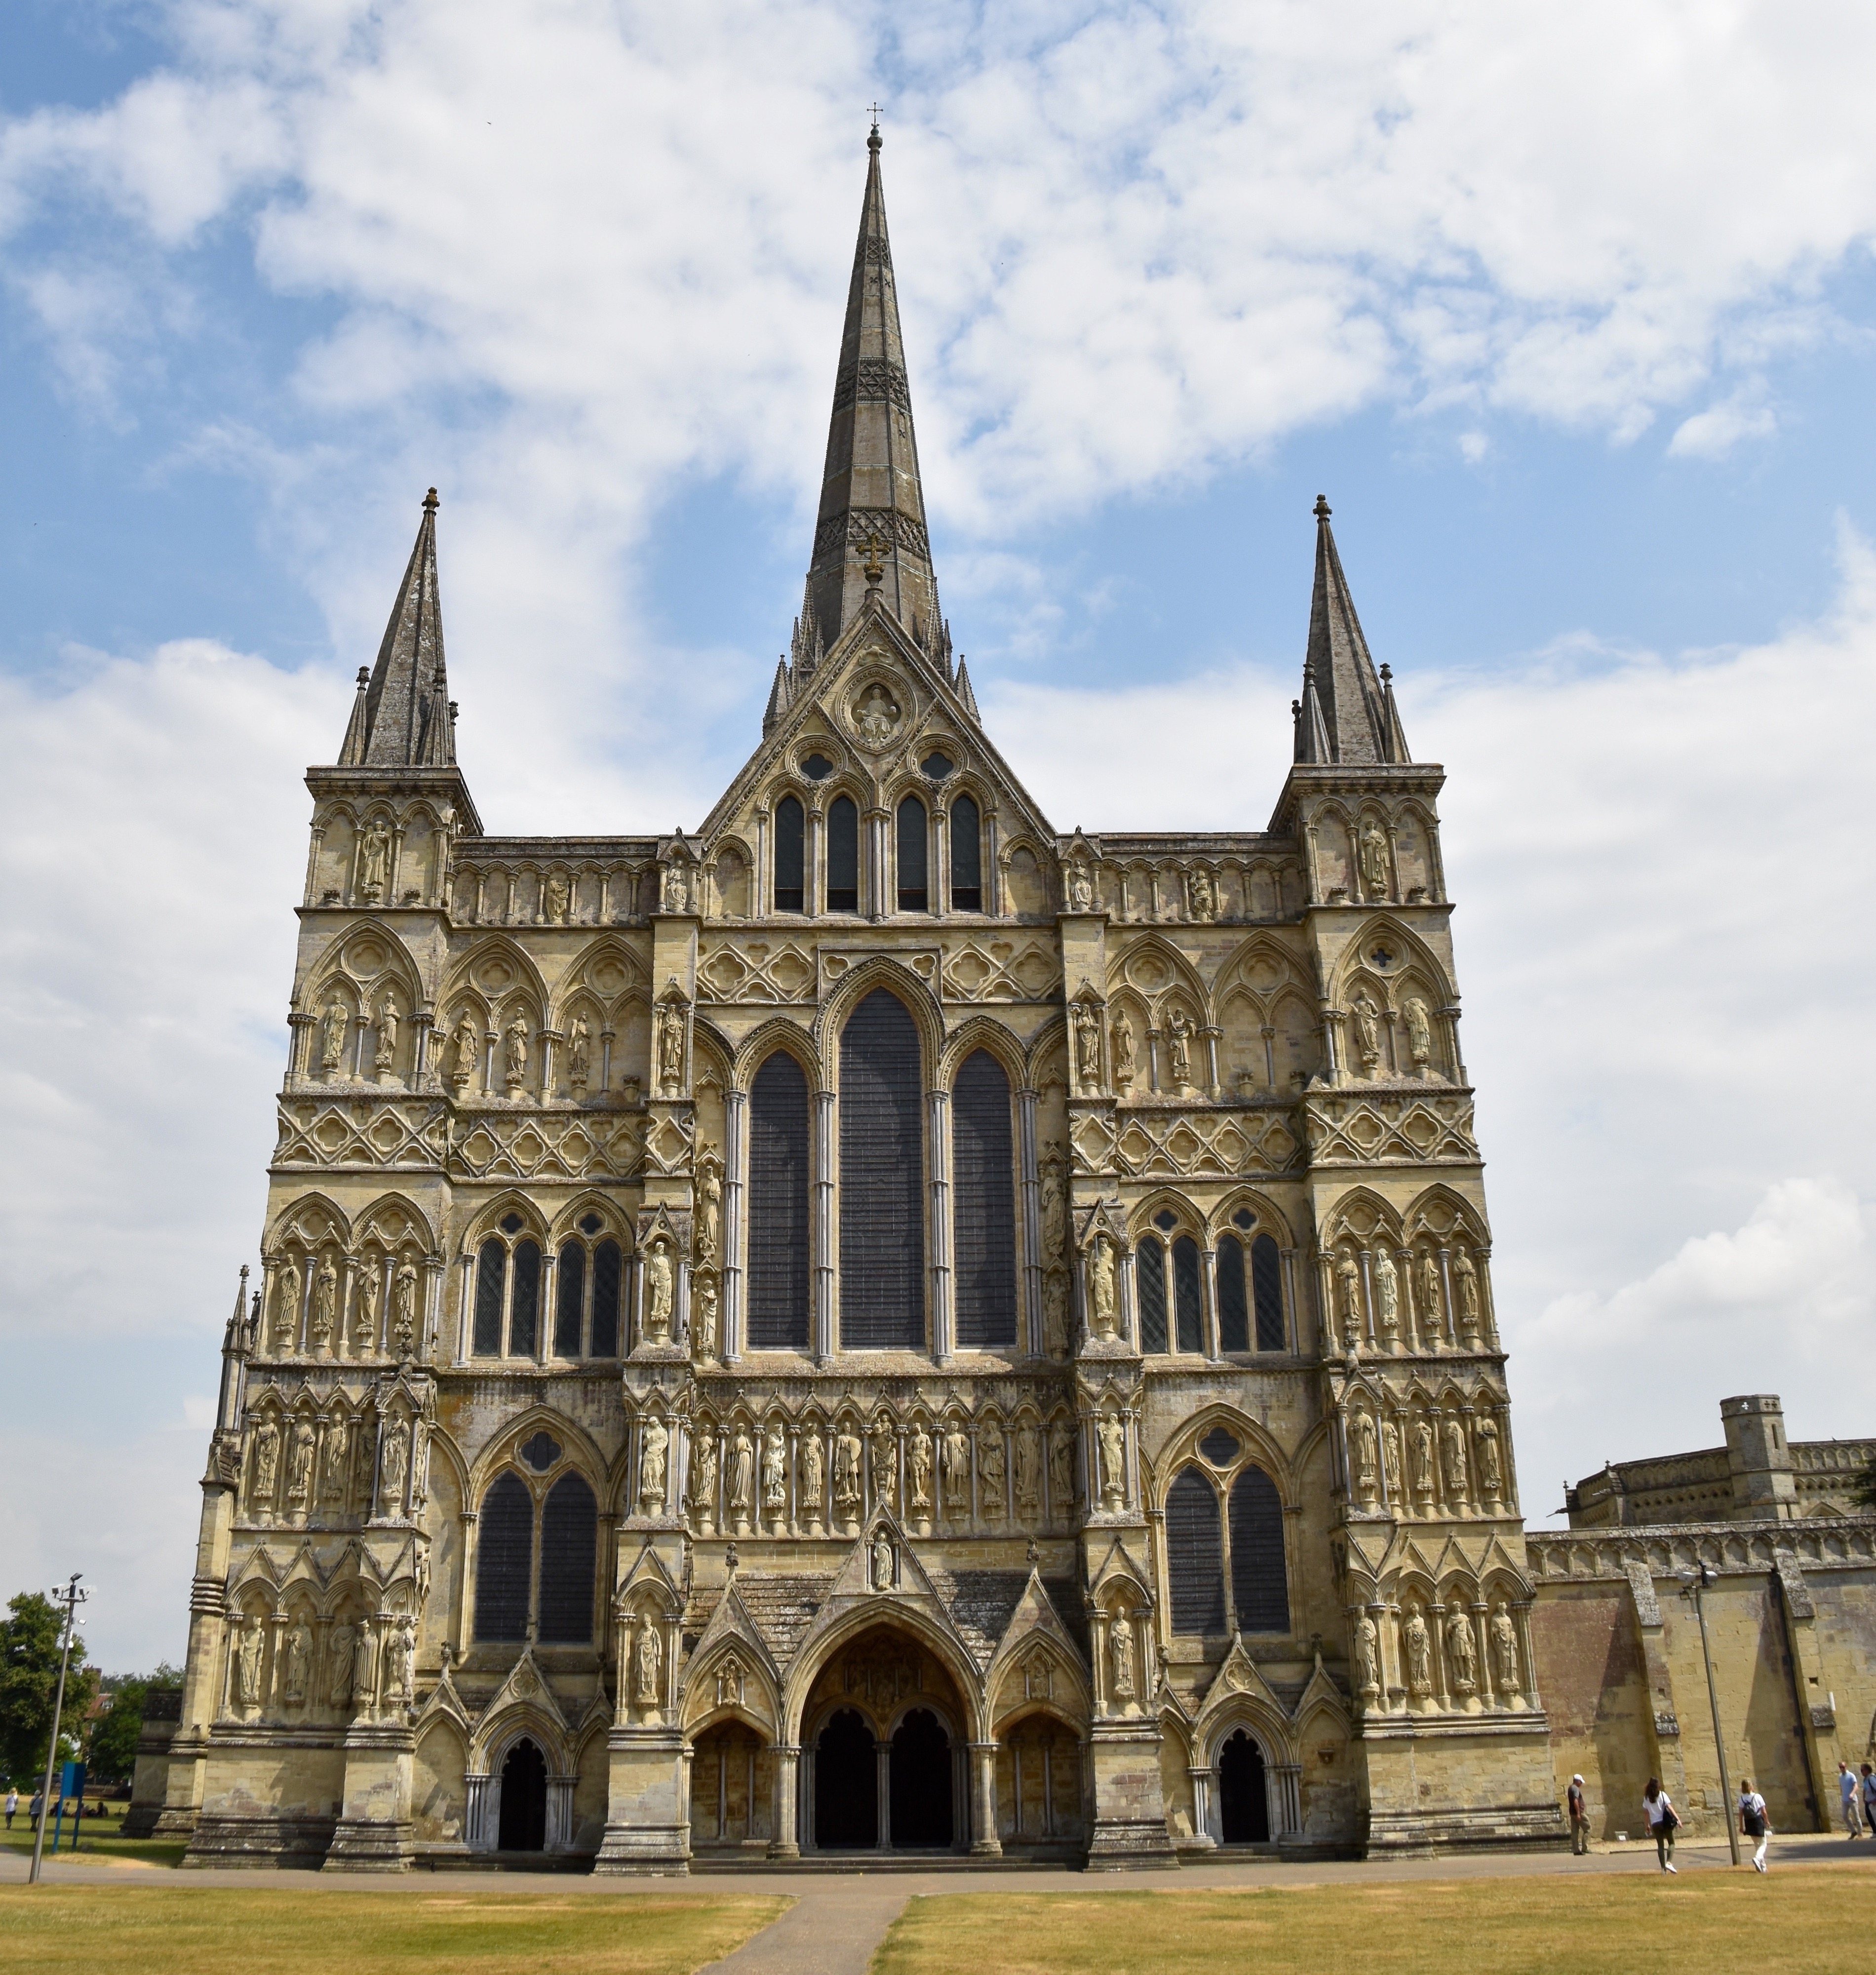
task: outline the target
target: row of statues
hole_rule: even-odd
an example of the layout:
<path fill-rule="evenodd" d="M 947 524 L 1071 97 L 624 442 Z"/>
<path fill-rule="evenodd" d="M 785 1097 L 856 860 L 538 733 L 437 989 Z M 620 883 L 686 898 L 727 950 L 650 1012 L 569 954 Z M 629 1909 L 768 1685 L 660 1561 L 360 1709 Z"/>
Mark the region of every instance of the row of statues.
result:
<path fill-rule="evenodd" d="M 322 1706 L 343 1712 L 409 1706 L 415 1693 L 416 1625 L 410 1615 L 398 1615 L 378 1621 L 344 1622 L 333 1628 L 324 1653 L 324 1679 L 320 1681 L 315 1666 L 317 1645 L 314 1628 L 304 1618 L 287 1628 L 276 1645 L 271 1681 L 276 1700 L 287 1707 Z M 230 1642 L 228 1699 L 230 1707 L 251 1711 L 264 1705 L 264 1658 L 265 1621 L 253 1616 L 234 1620 Z"/>
<path fill-rule="evenodd" d="M 388 1336 L 383 1332 L 382 1306 L 386 1292 L 383 1265 L 370 1257 L 357 1267 L 347 1334 L 340 1333 L 341 1277 L 337 1260 L 328 1252 L 313 1271 L 309 1290 L 300 1258 L 290 1253 L 275 1273 L 267 1341 L 272 1356 L 291 1356 L 301 1348 L 301 1324 L 304 1321 L 304 1349 L 310 1356 L 327 1357 L 345 1348 L 354 1358 L 376 1355 L 381 1349 L 402 1359 L 414 1356 L 419 1333 L 419 1277 L 415 1261 L 407 1250 L 389 1271 L 390 1318 Z"/>
<path fill-rule="evenodd" d="M 1365 986 L 1359 988 L 1350 1004 L 1349 1012 L 1353 1024 L 1353 1037 L 1365 1074 L 1372 1079 L 1382 1066 L 1384 1011 Z M 1408 1053 L 1413 1073 L 1421 1078 L 1428 1074 L 1434 1053 L 1432 1014 L 1425 1000 L 1418 994 L 1410 994 L 1401 1004 L 1398 1015 L 1405 1030 Z"/>
<path fill-rule="evenodd" d="M 1349 1416 L 1347 1426 L 1354 1490 L 1364 1505 L 1372 1507 L 1384 1494 L 1397 1513 L 1411 1502 L 1421 1514 L 1433 1514 L 1436 1497 L 1452 1508 L 1500 1504 L 1504 1500 L 1505 1469 L 1499 1425 L 1489 1413 L 1473 1420 L 1470 1435 L 1461 1417 L 1414 1413 L 1405 1425 L 1391 1415 L 1378 1425 L 1371 1412 L 1358 1408 Z"/>
<path fill-rule="evenodd" d="M 1411 1267 L 1421 1346 L 1432 1350 L 1440 1346 L 1447 1301 L 1442 1273 L 1450 1273 L 1452 1310 L 1457 1338 L 1474 1344 L 1483 1335 L 1483 1311 L 1480 1271 L 1470 1250 L 1462 1244 L 1446 1251 L 1443 1272 L 1441 1252 L 1430 1246 L 1400 1257 Z M 1408 1317 L 1401 1268 L 1393 1251 L 1384 1244 L 1373 1250 L 1368 1259 L 1375 1342 L 1385 1350 L 1401 1342 Z M 1357 1353 L 1366 1345 L 1362 1263 L 1352 1248 L 1343 1247 L 1334 1265 L 1334 1320 L 1329 1347 Z"/>
<path fill-rule="evenodd" d="M 1210 869 L 1201 864 L 1186 870 L 1183 880 L 1184 918 L 1194 923 L 1211 923 L 1217 918 L 1221 907 L 1218 879 Z M 1079 856 L 1070 859 L 1064 870 L 1064 893 L 1069 912 L 1089 912 L 1100 910 L 1098 872 L 1087 859 Z"/>
<path fill-rule="evenodd" d="M 1418 1602 L 1408 1602 L 1399 1624 L 1399 1657 L 1401 1684 L 1411 1700 L 1428 1702 L 1436 1696 L 1436 1636 L 1441 1651 L 1439 1671 L 1444 1674 L 1444 1693 L 1449 1700 L 1464 1704 L 1479 1694 L 1484 1651 L 1488 1652 L 1491 1679 L 1500 1702 L 1523 1697 L 1523 1658 L 1515 1622 L 1505 1602 L 1500 1599 L 1484 1620 L 1483 1651 L 1476 1622 L 1483 1612 L 1455 1602 L 1437 1630 Z M 1382 1692 L 1383 1672 L 1381 1631 L 1372 1612 L 1362 1610 L 1352 1628 L 1355 1684 L 1358 1694 L 1370 1703 Z"/>
<path fill-rule="evenodd" d="M 395 1413 L 381 1422 L 376 1448 L 376 1476 L 354 1472 L 361 1460 L 369 1464 L 374 1450 L 367 1425 L 335 1412 L 317 1423 L 303 1414 L 293 1416 L 284 1428 L 271 1412 L 262 1412 L 252 1429 L 246 1502 L 251 1514 L 352 1514 L 362 1497 L 383 1517 L 398 1518 L 421 1509 L 427 1490 L 427 1438 L 421 1428 Z"/>

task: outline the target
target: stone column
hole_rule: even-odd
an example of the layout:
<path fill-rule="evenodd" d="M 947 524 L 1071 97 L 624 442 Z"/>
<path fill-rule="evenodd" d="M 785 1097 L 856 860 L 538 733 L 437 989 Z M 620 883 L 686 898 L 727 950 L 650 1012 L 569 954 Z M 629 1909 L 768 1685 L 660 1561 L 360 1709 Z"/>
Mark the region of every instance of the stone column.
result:
<path fill-rule="evenodd" d="M 1201 1316 L 1204 1350 L 1207 1359 L 1216 1362 L 1223 1357 L 1218 1303 L 1216 1248 L 1210 1245 L 1201 1250 Z"/>
<path fill-rule="evenodd" d="M 800 1750 L 798 1744 L 774 1744 L 774 1808 L 771 1841 L 767 1855 L 773 1859 L 789 1861 L 801 1855 L 798 1837 L 798 1773 Z"/>
<path fill-rule="evenodd" d="M 1209 1768 L 1194 1766 L 1188 1769 L 1194 1801 L 1193 1844 L 1201 1848 L 1216 1848 L 1217 1839 L 1211 1828 L 1211 1773 Z"/>
<path fill-rule="evenodd" d="M 834 1352 L 834 1167 L 833 1158 L 835 1096 L 832 1092 L 818 1092 L 814 1096 L 813 1194 L 814 1197 L 813 1352 L 817 1363 L 826 1363 Z"/>
<path fill-rule="evenodd" d="M 890 1742 L 884 1740 L 876 1742 L 877 1809 L 877 1832 L 876 1848 L 882 1852 L 891 1850 L 890 1814 Z"/>
<path fill-rule="evenodd" d="M 496 1849 L 498 1835 L 491 1812 L 491 1773 L 465 1772 L 465 1841 L 471 1852 L 488 1852 Z"/>
<path fill-rule="evenodd" d="M 303 904 L 309 908 L 314 905 L 319 860 L 325 833 L 324 823 L 314 824 L 310 830 Z"/>
<path fill-rule="evenodd" d="M 744 1214 L 747 1093 L 733 1088 L 724 1092 L 724 1193 L 722 1226 L 722 1293 L 720 1310 L 720 1346 L 723 1362 L 731 1364 L 739 1360 L 743 1348 L 743 1315 Z"/>
<path fill-rule="evenodd" d="M 941 1089 L 928 1093 L 928 1157 L 931 1230 L 931 1342 L 934 1356 L 940 1365 L 948 1364 L 955 1348 L 951 1243 L 948 1093 Z"/>
<path fill-rule="evenodd" d="M 1036 1133 L 1037 1092 L 1026 1087 L 1017 1093 L 1019 1144 L 1024 1270 L 1025 1349 L 1028 1356 L 1040 1358 L 1045 1352 L 1043 1264 L 1040 1216 L 1040 1186 Z"/>
<path fill-rule="evenodd" d="M 998 1857 L 1003 1852 L 997 1832 L 995 1764 L 997 1744 L 993 1741 L 968 1744 L 974 1773 L 974 1799 L 977 1834 L 970 1847 L 972 1857 Z"/>

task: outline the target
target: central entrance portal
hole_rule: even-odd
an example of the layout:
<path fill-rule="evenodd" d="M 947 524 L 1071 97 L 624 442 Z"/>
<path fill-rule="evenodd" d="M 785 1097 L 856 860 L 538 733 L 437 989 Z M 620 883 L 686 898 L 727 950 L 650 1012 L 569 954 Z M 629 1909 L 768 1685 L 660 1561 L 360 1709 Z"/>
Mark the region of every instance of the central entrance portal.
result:
<path fill-rule="evenodd" d="M 816 1747 L 814 1802 L 816 1843 L 820 1849 L 876 1848 L 878 1843 L 877 1762 L 873 1733 L 862 1716 L 853 1709 L 842 1709 L 833 1716 L 822 1730 Z"/>
<path fill-rule="evenodd" d="M 1268 1842 L 1270 1835 L 1265 1766 L 1260 1748 L 1241 1729 L 1234 1733 L 1220 1750 L 1218 1765 L 1221 1839 L 1225 1844 Z"/>
<path fill-rule="evenodd" d="M 953 1838 L 952 1760 L 949 1737 L 929 1710 L 915 1708 L 909 1711 L 892 1736 L 890 1761 L 890 1836 L 894 1848 L 942 1848 L 950 1847 Z"/>
<path fill-rule="evenodd" d="M 504 1852 L 540 1852 L 544 1848 L 546 1830 L 547 1770 L 544 1754 L 531 1739 L 524 1737 L 510 1750 L 502 1766 L 498 1846 Z"/>

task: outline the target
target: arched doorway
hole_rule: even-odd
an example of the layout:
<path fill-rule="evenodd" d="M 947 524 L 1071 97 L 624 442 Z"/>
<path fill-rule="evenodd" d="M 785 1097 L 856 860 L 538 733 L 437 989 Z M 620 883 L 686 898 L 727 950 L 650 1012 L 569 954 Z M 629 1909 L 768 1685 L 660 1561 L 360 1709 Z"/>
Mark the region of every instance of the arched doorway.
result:
<path fill-rule="evenodd" d="M 504 1852 L 541 1852 L 545 1845 L 547 1809 L 547 1766 L 542 1751 L 531 1739 L 524 1737 L 511 1749 L 502 1765 L 498 1846 Z"/>
<path fill-rule="evenodd" d="M 878 1766 L 873 1731 L 858 1710 L 844 1707 L 834 1713 L 823 1728 L 816 1743 L 814 1789 L 815 1843 L 821 1850 L 874 1848 L 878 1844 Z"/>
<path fill-rule="evenodd" d="M 947 1848 L 953 1842 L 952 1762 L 950 1739 L 935 1714 L 927 1708 L 910 1709 L 892 1737 L 890 1761 L 890 1837 L 894 1848 Z"/>
<path fill-rule="evenodd" d="M 1264 1759 L 1258 1745 L 1241 1729 L 1234 1732 L 1221 1747 L 1218 1757 L 1219 1797 L 1221 1840 L 1225 1844 L 1268 1842 L 1270 1837 Z"/>

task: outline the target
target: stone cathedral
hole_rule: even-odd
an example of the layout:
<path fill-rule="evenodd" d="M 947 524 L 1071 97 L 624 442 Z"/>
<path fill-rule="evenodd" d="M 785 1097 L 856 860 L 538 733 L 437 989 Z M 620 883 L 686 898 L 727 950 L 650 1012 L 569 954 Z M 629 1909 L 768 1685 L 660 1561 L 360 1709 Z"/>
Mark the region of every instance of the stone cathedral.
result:
<path fill-rule="evenodd" d="M 161 1825 L 192 1833 L 191 1859 L 372 1869 L 544 1852 L 608 1873 L 909 1851 L 1153 1866 L 1240 1844 L 1345 1853 L 1560 1835 L 1467 1070 L 1435 807 L 1443 771 L 1411 759 L 1387 667 L 1372 662 L 1322 501 L 1293 767 L 1266 824 L 1217 834 L 1062 831 L 1040 813 L 987 733 L 941 610 L 928 542 L 874 130 L 804 600 L 749 760 L 701 823 L 658 837 L 491 836 L 458 764 L 440 611 L 435 495 L 332 767 L 318 767 L 261 1266 L 229 1323 L 192 1598 L 187 1680 L 160 1767 Z"/>

